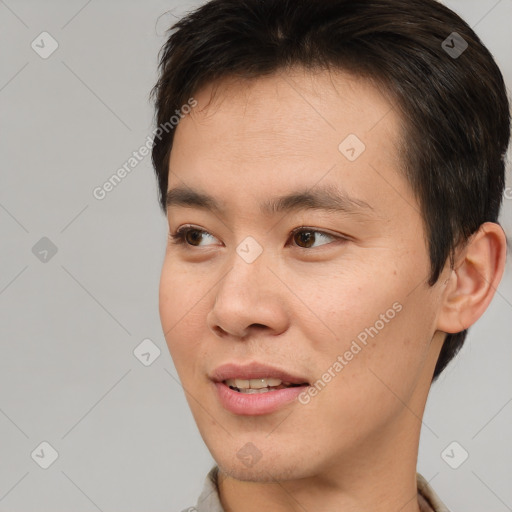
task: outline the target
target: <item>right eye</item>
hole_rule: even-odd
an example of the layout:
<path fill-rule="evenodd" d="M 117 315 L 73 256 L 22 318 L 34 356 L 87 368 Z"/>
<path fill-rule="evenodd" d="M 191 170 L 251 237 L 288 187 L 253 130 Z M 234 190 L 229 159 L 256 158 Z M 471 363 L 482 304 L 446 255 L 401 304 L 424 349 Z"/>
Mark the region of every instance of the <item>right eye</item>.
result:
<path fill-rule="evenodd" d="M 200 243 L 203 236 L 208 236 L 214 239 L 213 235 L 209 234 L 207 231 L 189 226 L 185 226 L 180 228 L 174 233 L 169 233 L 169 238 L 173 244 L 180 245 L 198 247 Z"/>

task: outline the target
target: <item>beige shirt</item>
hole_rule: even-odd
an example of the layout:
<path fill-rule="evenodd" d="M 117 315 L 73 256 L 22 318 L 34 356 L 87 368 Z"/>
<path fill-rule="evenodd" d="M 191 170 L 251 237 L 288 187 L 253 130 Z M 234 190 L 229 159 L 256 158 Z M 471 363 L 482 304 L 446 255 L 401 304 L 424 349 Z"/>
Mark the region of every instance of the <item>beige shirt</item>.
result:
<path fill-rule="evenodd" d="M 195 507 L 189 507 L 181 512 L 225 512 L 220 501 L 217 482 L 218 474 L 218 466 L 214 465 L 206 477 L 202 491 Z M 448 508 L 444 505 L 423 476 L 417 473 L 418 497 L 418 501 L 421 512 L 450 512 Z"/>

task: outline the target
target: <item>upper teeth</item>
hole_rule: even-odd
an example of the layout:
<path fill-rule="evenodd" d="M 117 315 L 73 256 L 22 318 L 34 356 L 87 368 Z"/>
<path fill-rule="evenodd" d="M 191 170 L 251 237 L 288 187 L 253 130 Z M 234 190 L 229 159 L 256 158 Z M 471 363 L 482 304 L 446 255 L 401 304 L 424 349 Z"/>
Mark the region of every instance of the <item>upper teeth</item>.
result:
<path fill-rule="evenodd" d="M 282 380 L 275 378 L 261 378 L 257 379 L 251 379 L 247 380 L 243 379 L 227 379 L 225 382 L 227 386 L 231 386 L 235 387 L 239 389 L 261 389 L 267 387 L 276 387 L 282 384 Z"/>

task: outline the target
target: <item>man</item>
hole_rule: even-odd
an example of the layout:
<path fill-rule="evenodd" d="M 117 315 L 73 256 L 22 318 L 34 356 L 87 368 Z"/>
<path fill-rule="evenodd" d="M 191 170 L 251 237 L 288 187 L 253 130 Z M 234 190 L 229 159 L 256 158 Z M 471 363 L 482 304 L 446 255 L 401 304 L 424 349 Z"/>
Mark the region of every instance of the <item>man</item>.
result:
<path fill-rule="evenodd" d="M 443 511 L 447 509 L 416 468 L 421 421 L 430 386 L 461 347 L 468 329 L 487 309 L 503 273 L 507 238 L 497 221 L 504 187 L 504 158 L 510 135 L 509 107 L 502 76 L 493 59 L 469 26 L 450 10 L 433 0 L 299 0 L 212 0 L 179 21 L 161 52 L 159 79 L 155 87 L 157 129 L 152 155 L 159 185 L 161 207 L 168 217 L 169 237 L 160 283 L 160 315 L 165 336 L 197 426 L 216 463 L 195 508 L 198 512 L 315 511 Z"/>

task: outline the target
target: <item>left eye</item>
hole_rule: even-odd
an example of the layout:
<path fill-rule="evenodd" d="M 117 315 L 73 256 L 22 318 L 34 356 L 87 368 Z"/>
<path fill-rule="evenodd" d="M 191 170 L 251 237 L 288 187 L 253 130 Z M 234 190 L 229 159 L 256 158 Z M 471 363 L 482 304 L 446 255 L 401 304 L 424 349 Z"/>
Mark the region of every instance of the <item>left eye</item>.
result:
<path fill-rule="evenodd" d="M 290 238 L 297 242 L 297 246 L 304 249 L 314 248 L 318 239 L 329 239 L 334 240 L 339 239 L 343 239 L 343 237 L 328 234 L 322 231 L 304 227 L 300 227 L 291 232 Z M 203 237 L 208 237 L 212 239 L 216 238 L 205 230 L 188 226 L 186 226 L 177 230 L 177 232 L 173 234 L 169 234 L 172 243 L 186 245 L 194 247 L 199 247 Z M 325 243 L 318 245 L 326 245 Z M 213 244 L 205 244 L 209 245 Z"/>
<path fill-rule="evenodd" d="M 292 238 L 296 241 L 301 241 L 297 245 L 302 248 L 311 248 L 318 238 L 330 239 L 334 239 L 339 238 L 320 231 L 308 228 L 298 228 L 292 232 Z M 304 243 L 307 246 L 305 247 L 299 244 Z M 320 234 L 318 236 L 314 234 Z M 319 245 L 325 245 L 324 243 Z"/>

